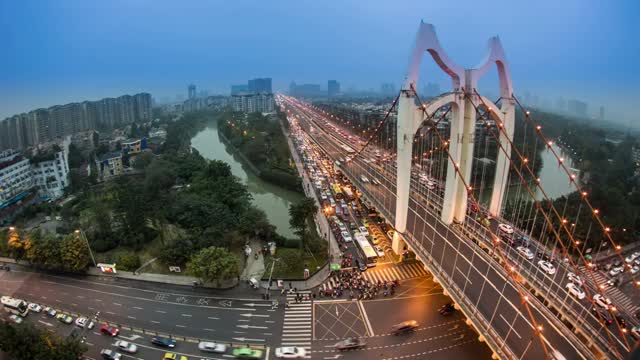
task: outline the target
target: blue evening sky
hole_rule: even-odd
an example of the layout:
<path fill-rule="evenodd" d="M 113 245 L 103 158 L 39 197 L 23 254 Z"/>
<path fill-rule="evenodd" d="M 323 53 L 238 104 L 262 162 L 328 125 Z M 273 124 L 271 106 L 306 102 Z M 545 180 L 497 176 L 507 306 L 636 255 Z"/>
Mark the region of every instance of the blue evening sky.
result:
<path fill-rule="evenodd" d="M 186 85 L 191 82 L 210 93 L 228 93 L 230 84 L 241 83 L 252 77 L 272 77 L 275 90 L 286 90 L 293 79 L 298 83 L 321 83 L 324 88 L 328 79 L 338 79 L 344 88 L 379 89 L 382 82 L 400 84 L 406 66 L 408 53 L 420 20 L 434 24 L 444 47 L 455 61 L 468 67 L 476 64 L 485 56 L 486 40 L 493 35 L 500 35 L 510 63 L 517 95 L 527 91 L 553 100 L 557 97 L 584 99 L 593 110 L 603 103 L 609 113 L 622 113 L 626 123 L 640 119 L 632 110 L 632 102 L 640 100 L 640 76 L 637 68 L 640 56 L 638 17 L 640 2 L 635 0 L 544 0 L 372 1 L 312 1 L 290 0 L 263 1 L 59 0 L 9 0 L 0 2 L 0 118 L 39 107 L 145 91 L 160 99 L 186 93 Z M 426 65 L 420 81 L 437 81 L 445 91 L 448 84 L 434 66 Z"/>

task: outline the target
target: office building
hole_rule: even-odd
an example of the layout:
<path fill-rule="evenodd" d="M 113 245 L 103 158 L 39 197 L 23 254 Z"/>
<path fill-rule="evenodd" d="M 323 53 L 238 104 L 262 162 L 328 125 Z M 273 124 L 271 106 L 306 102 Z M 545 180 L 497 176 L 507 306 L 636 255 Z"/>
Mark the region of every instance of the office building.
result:
<path fill-rule="evenodd" d="M 3 207 L 15 197 L 28 190 L 32 187 L 33 181 L 29 159 L 25 157 L 19 152 L 12 149 L 0 152 L 0 206 Z"/>
<path fill-rule="evenodd" d="M 124 172 L 123 167 L 122 156 L 122 152 L 110 152 L 96 158 L 96 165 L 98 172 L 98 179 L 103 180 L 103 181 L 114 177 L 122 175 Z"/>
<path fill-rule="evenodd" d="M 51 148 L 47 151 L 41 154 L 34 156 L 31 161 L 31 168 L 33 179 L 33 187 L 38 190 L 38 194 L 41 198 L 50 199 L 57 199 L 64 195 L 64 189 L 69 185 L 68 146 L 70 142 L 70 137 L 65 140 L 62 148 L 56 145 Z"/>
<path fill-rule="evenodd" d="M 188 99 L 195 99 L 196 97 L 196 87 L 194 84 L 190 84 L 188 87 Z"/>
<path fill-rule="evenodd" d="M 338 81 L 334 80 L 329 80 L 327 86 L 328 93 L 328 97 L 333 97 L 337 96 L 340 92 L 340 84 Z"/>
<path fill-rule="evenodd" d="M 231 105 L 234 111 L 250 113 L 256 112 L 267 113 L 271 113 L 275 111 L 273 94 L 261 93 L 244 93 L 233 95 L 232 98 Z"/>
<path fill-rule="evenodd" d="M 272 78 L 257 78 L 248 81 L 248 92 L 255 93 L 272 93 Z"/>
<path fill-rule="evenodd" d="M 588 105 L 584 102 L 577 100 L 569 100 L 568 103 L 568 112 L 573 115 L 582 117 L 586 117 L 587 115 L 587 111 Z"/>

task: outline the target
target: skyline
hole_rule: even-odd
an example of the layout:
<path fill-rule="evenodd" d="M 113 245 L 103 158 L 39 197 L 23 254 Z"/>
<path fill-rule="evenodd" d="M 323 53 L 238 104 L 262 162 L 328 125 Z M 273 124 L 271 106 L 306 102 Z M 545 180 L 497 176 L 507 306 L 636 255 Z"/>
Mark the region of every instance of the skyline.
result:
<path fill-rule="evenodd" d="M 215 4 L 202 1 L 179 5 L 166 2 L 139 1 L 134 3 L 116 1 L 106 4 L 69 1 L 63 3 L 27 1 L 0 5 L 0 18 L 7 28 L 5 52 L 12 55 L 0 59 L 0 118 L 42 107 L 145 91 L 159 99 L 186 92 L 187 85 L 193 83 L 212 94 L 228 94 L 230 85 L 256 77 L 272 77 L 274 90 L 287 91 L 290 82 L 326 84 L 329 79 L 339 80 L 342 88 L 379 89 L 382 82 L 401 84 L 416 26 L 420 20 L 434 24 L 445 49 L 456 62 L 469 68 L 485 56 L 487 38 L 497 35 L 501 38 L 512 70 L 516 95 L 523 96 L 526 91 L 544 98 L 578 99 L 590 103 L 590 112 L 604 104 L 608 114 L 619 112 L 625 114 L 624 123 L 632 122 L 632 102 L 639 94 L 632 84 L 640 80 L 632 65 L 640 52 L 629 45 L 635 40 L 632 16 L 640 7 L 629 0 L 612 10 L 605 1 L 568 1 L 561 4 L 545 1 L 516 6 L 505 1 L 496 1 L 481 6 L 468 0 L 465 5 L 470 9 L 460 13 L 460 5 L 403 2 L 403 6 L 391 6 L 381 2 L 369 2 L 364 9 L 355 2 L 333 3 L 334 7 L 286 2 L 275 4 Z M 450 85 L 429 58 L 424 58 L 421 83 L 436 82 L 445 91 Z M 480 92 L 496 93 L 495 77 L 490 73 L 488 82 L 479 84 Z"/>

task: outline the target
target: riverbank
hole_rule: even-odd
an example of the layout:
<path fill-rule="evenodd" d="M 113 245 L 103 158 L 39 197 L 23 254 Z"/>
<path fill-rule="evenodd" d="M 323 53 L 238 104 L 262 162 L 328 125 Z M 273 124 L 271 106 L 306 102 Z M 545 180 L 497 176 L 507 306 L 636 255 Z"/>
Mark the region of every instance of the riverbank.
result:
<path fill-rule="evenodd" d="M 264 116 L 260 114 L 251 114 L 246 117 L 233 113 L 224 113 L 218 122 L 218 133 L 224 144 L 235 152 L 258 177 L 265 181 L 292 191 L 303 193 L 301 179 L 297 174 L 292 163 L 292 156 L 286 143 L 286 137 L 279 126 L 280 120 L 278 116 Z"/>

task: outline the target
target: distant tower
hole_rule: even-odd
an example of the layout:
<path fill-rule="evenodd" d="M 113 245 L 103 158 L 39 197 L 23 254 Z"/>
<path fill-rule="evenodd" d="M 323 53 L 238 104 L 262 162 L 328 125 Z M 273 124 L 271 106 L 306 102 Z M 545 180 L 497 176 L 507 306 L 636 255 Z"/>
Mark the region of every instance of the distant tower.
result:
<path fill-rule="evenodd" d="M 191 83 L 188 87 L 188 99 L 195 99 L 196 97 L 196 85 L 192 84 Z"/>
<path fill-rule="evenodd" d="M 335 97 L 340 91 L 340 84 L 338 81 L 334 80 L 330 80 L 329 79 L 327 88 L 328 90 L 328 97 Z"/>
<path fill-rule="evenodd" d="M 600 106 L 599 111 L 599 120 L 600 120 L 604 121 L 605 117 L 605 110 L 604 106 Z"/>

